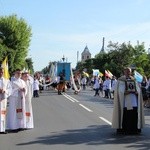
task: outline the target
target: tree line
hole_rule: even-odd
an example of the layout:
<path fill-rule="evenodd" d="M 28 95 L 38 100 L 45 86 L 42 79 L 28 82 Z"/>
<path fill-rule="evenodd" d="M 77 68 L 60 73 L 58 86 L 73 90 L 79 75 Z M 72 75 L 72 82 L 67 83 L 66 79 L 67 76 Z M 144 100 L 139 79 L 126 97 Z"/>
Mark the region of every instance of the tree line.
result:
<path fill-rule="evenodd" d="M 82 71 L 86 68 L 88 73 L 91 74 L 92 74 L 92 69 L 99 69 L 103 74 L 107 69 L 109 70 L 117 77 L 119 77 L 122 73 L 124 67 L 131 67 L 134 71 L 134 69 L 144 76 L 150 77 L 150 54 L 145 48 L 144 43 L 141 43 L 137 42 L 137 45 L 133 46 L 130 42 L 126 43 L 125 42 L 120 44 L 117 42 L 118 43 L 113 43 L 111 40 L 108 45 L 106 50 L 104 52 L 100 52 L 97 54 L 96 54 L 94 58 L 88 59 L 84 62 L 78 62 L 77 65 L 76 69 L 80 71 Z"/>

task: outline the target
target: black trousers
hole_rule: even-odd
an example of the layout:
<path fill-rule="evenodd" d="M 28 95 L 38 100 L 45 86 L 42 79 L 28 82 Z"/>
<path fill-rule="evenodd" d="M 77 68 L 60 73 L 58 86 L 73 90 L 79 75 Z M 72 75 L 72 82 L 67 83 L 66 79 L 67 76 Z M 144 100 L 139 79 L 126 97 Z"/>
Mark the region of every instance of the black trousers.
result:
<path fill-rule="evenodd" d="M 138 122 L 138 118 L 137 107 L 133 107 L 133 110 L 127 110 L 127 108 L 124 108 L 123 115 L 123 124 L 122 122 L 123 131 L 126 133 L 132 134 L 133 132 L 133 134 L 138 132 L 137 124 Z"/>
<path fill-rule="evenodd" d="M 108 98 L 112 99 L 111 98 L 111 93 L 110 89 L 107 89 L 107 92 Z"/>
<path fill-rule="evenodd" d="M 39 95 L 38 90 L 34 90 L 33 93 L 33 97 L 39 97 Z"/>
<path fill-rule="evenodd" d="M 99 95 L 99 89 L 97 89 L 99 88 L 95 89 L 95 96 L 98 95 Z"/>

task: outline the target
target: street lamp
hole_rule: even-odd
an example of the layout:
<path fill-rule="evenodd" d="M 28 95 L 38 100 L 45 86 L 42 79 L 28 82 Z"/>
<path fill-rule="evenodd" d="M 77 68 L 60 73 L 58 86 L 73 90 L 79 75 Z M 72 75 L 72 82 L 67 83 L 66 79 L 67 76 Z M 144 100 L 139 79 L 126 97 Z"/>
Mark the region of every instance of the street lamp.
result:
<path fill-rule="evenodd" d="M 65 59 L 64 54 L 62 58 L 63 62 L 64 62 Z"/>

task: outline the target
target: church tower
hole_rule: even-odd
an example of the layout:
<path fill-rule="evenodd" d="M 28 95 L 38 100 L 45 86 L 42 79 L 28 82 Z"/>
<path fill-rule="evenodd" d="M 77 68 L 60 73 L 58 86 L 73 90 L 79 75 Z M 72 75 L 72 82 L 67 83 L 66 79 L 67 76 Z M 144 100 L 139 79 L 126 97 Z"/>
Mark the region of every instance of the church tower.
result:
<path fill-rule="evenodd" d="M 88 48 L 86 44 L 86 47 L 85 47 L 83 52 L 81 54 L 81 61 L 84 62 L 86 60 L 91 58 L 91 53 L 90 53 Z"/>
<path fill-rule="evenodd" d="M 100 53 L 104 53 L 105 51 L 104 50 L 105 38 L 103 37 L 102 43 L 102 47 Z"/>

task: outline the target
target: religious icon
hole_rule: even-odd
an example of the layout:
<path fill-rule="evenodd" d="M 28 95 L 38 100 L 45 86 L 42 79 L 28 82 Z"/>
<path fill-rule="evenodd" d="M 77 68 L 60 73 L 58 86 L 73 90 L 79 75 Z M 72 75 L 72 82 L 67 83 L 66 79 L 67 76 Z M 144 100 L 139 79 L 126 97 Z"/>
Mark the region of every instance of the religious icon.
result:
<path fill-rule="evenodd" d="M 135 81 L 133 80 L 127 80 L 126 83 L 126 91 L 129 92 L 136 92 L 136 90 Z"/>

